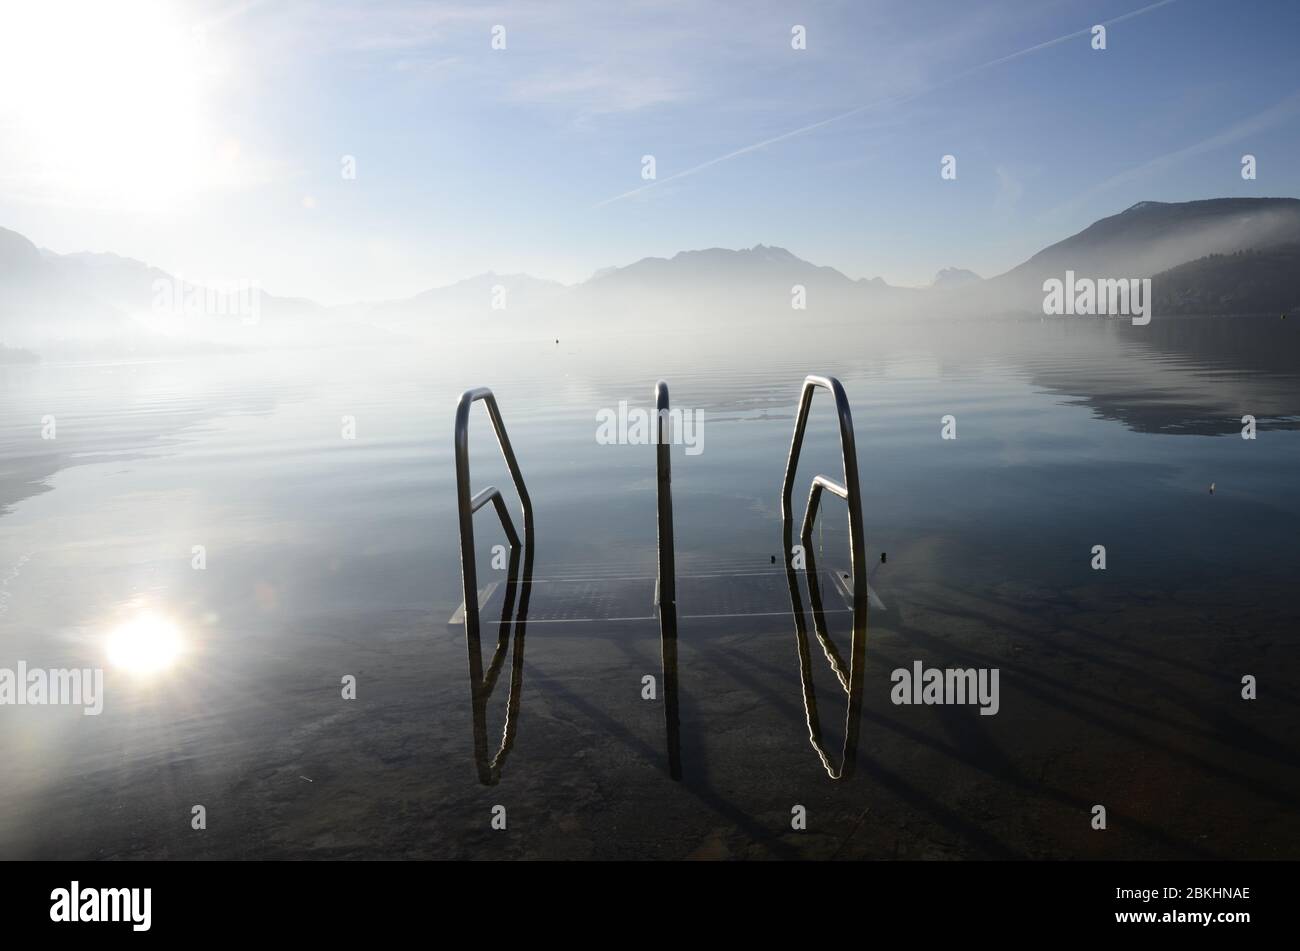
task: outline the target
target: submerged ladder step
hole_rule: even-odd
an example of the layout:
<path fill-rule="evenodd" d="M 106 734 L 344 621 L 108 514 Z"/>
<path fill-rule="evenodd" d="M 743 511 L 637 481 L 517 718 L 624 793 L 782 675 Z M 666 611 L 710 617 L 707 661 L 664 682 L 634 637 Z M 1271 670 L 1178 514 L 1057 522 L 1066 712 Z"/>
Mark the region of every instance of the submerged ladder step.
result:
<path fill-rule="evenodd" d="M 652 621 L 658 618 L 657 578 L 645 575 L 613 578 L 533 578 L 529 584 L 532 591 L 527 623 L 587 623 L 627 621 Z M 791 610 L 785 572 L 779 569 L 742 572 L 706 572 L 677 577 L 677 611 L 679 619 L 733 618 L 742 623 L 745 618 L 790 617 Z M 823 590 L 838 592 L 841 601 L 825 605 L 826 614 L 843 614 L 852 612 L 852 595 L 841 570 L 819 569 L 819 584 Z M 479 589 L 479 613 L 493 616 L 492 605 L 501 602 L 500 582 L 493 582 Z M 446 623 L 456 625 L 464 624 L 464 605 L 462 601 Z"/>

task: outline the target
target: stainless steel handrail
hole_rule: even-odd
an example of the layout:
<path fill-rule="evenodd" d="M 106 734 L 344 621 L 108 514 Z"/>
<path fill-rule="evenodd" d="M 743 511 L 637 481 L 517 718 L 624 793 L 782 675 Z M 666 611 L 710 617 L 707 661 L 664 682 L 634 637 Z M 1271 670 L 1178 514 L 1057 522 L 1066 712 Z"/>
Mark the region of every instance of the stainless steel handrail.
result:
<path fill-rule="evenodd" d="M 493 503 L 513 551 L 520 547 L 520 540 L 501 493 L 495 486 L 488 486 L 472 497 L 469 504 L 472 515 L 489 502 Z"/>
<path fill-rule="evenodd" d="M 513 550 L 519 550 L 520 540 L 501 495 L 493 486 L 471 497 L 468 445 L 469 413 L 474 403 L 481 400 L 485 403 L 499 446 L 510 472 L 522 506 L 525 540 L 531 553 L 534 530 L 532 505 L 495 398 L 489 387 L 479 387 L 463 392 L 455 415 L 454 442 L 463 588 L 465 599 L 465 621 L 467 629 L 479 630 L 479 607 L 473 524 L 473 514 L 489 500 L 493 502 Z"/>
<path fill-rule="evenodd" d="M 814 477 L 810 498 L 819 494 L 819 487 L 828 489 L 846 500 L 849 512 L 850 542 L 855 606 L 860 597 L 865 607 L 867 579 L 865 537 L 862 515 L 855 441 L 850 407 L 842 385 L 836 378 L 810 375 L 803 382 L 793 436 L 782 489 L 782 512 L 786 558 L 790 557 L 792 545 L 792 491 L 814 391 L 819 387 L 827 389 L 834 397 L 839 424 L 844 474 L 844 484 L 838 484 L 824 476 Z M 810 523 L 805 519 L 805 532 Z"/>
<path fill-rule="evenodd" d="M 783 485 L 781 501 L 784 555 L 795 623 L 810 740 L 832 779 L 848 778 L 855 768 L 864 675 L 868 594 L 867 563 L 856 452 L 851 411 L 843 386 L 833 377 L 810 375 L 803 382 Z M 815 631 L 835 673 L 848 696 L 843 748 L 839 768 L 834 767 L 822 746 L 808 653 L 806 625 L 794 566 L 792 493 L 813 395 L 817 388 L 826 388 L 834 397 L 839 425 L 844 475 L 842 485 L 821 474 L 813 478 L 801 534 Z M 812 530 L 823 491 L 829 491 L 845 500 L 849 515 L 851 568 L 853 583 L 852 635 L 847 679 L 840 659 L 825 631 L 824 618 L 812 549 Z"/>
<path fill-rule="evenodd" d="M 681 780 L 680 734 L 678 704 L 677 632 L 674 537 L 672 507 L 670 444 L 671 434 L 665 432 L 665 424 L 671 420 L 669 393 L 667 383 L 661 380 L 655 385 L 656 413 L 658 577 L 658 604 L 660 620 L 666 727 L 670 775 L 673 780 Z"/>
<path fill-rule="evenodd" d="M 454 439 L 465 628 L 470 677 L 476 760 L 480 781 L 489 786 L 499 781 L 501 767 L 517 732 L 519 701 L 522 685 L 524 632 L 531 586 L 535 536 L 532 505 L 494 395 L 486 386 L 463 392 L 457 408 L 454 426 Z M 473 529 L 473 514 L 491 501 L 510 544 L 511 555 L 497 646 L 485 676 L 482 663 L 476 557 Z M 521 502 L 524 529 L 522 542 L 500 491 L 493 485 L 471 495 L 468 447 L 468 428 L 470 409 L 479 399 L 485 403 L 501 451 Z M 512 634 L 515 641 L 506 717 L 501 744 L 495 756 L 488 758 L 486 734 L 486 704 L 495 687 Z M 518 580 L 521 548 L 523 559 L 522 583 Z M 513 610 L 517 591 L 519 599 L 518 614 Z"/>

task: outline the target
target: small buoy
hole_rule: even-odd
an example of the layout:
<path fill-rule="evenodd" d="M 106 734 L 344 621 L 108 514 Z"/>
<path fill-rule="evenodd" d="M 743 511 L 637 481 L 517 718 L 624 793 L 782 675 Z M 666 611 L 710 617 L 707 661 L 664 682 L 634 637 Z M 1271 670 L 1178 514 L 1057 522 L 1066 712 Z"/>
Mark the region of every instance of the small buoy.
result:
<path fill-rule="evenodd" d="M 1215 490 L 1215 484 L 1216 483 L 1212 482 L 1209 488 L 1209 492 L 1211 495 L 1214 494 Z"/>

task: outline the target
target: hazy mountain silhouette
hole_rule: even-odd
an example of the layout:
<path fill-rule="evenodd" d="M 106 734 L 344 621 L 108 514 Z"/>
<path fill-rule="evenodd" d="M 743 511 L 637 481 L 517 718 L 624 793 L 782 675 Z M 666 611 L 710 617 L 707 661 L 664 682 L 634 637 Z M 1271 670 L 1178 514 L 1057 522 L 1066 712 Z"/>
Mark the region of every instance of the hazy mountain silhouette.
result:
<path fill-rule="evenodd" d="M 38 248 L 22 235 L 0 227 L 0 345 L 71 350 L 92 347 L 134 352 L 193 348 L 197 346 L 263 344 L 299 339 L 331 320 L 327 309 L 311 301 L 257 293 L 257 309 L 235 310 L 236 295 L 225 294 L 231 313 L 187 312 L 187 299 L 209 303 L 211 289 L 136 260 L 109 253 L 77 253 L 62 255 Z"/>
<path fill-rule="evenodd" d="M 671 258 L 647 257 L 627 266 L 604 269 L 573 289 L 572 302 L 581 312 L 652 317 L 657 321 L 731 319 L 750 320 L 767 316 L 786 319 L 853 311 L 888 300 L 900 292 L 880 279 L 852 279 L 832 267 L 815 265 L 782 248 L 759 244 L 749 249 L 734 250 L 719 248 L 680 252 Z"/>
<path fill-rule="evenodd" d="M 557 282 L 535 278 L 525 274 L 501 275 L 489 272 L 442 287 L 430 289 L 409 298 L 365 304 L 349 309 L 376 326 L 399 333 L 418 330 L 427 325 L 444 326 L 446 321 L 474 321 L 482 319 L 526 318 L 549 313 L 562 307 L 568 288 Z"/>
<path fill-rule="evenodd" d="M 970 270 L 950 267 L 942 269 L 937 273 L 930 286 L 934 288 L 948 288 L 965 286 L 983 281 L 983 277 Z"/>
<path fill-rule="evenodd" d="M 1224 198 L 1175 203 L 1142 201 L 1120 213 L 1100 220 L 1082 231 L 1040 251 L 1025 262 L 991 281 L 994 292 L 1031 288 L 1040 298 L 1043 279 L 1063 277 L 1066 270 L 1073 270 L 1077 276 L 1120 278 L 1147 277 L 1207 255 L 1262 248 L 1300 241 L 1300 200 L 1289 198 Z"/>
<path fill-rule="evenodd" d="M 834 268 L 814 265 L 783 248 L 759 244 L 750 249 L 735 250 L 716 248 L 680 252 L 671 258 L 646 257 L 628 266 L 603 269 L 585 284 L 590 288 L 605 288 L 613 286 L 659 290 L 678 288 L 689 289 L 706 283 L 722 281 L 731 284 L 744 280 L 779 280 L 783 285 L 788 278 L 804 285 L 832 289 L 846 289 L 858 286 L 885 287 L 884 281 L 853 280 Z"/>
<path fill-rule="evenodd" d="M 1150 278 L 1209 255 L 1272 248 L 1300 242 L 1300 200 L 1289 198 L 1228 198 L 1175 203 L 1140 202 L 1118 214 L 1101 219 L 1076 234 L 1051 245 L 1009 271 L 983 281 L 957 285 L 933 283 L 925 300 L 927 308 L 949 314 L 1042 313 L 1044 295 L 1043 282 L 1049 278 L 1064 279 L 1068 270 L 1079 278 Z M 1252 295 L 1220 293 L 1196 286 L 1197 279 L 1211 279 L 1209 270 L 1182 273 L 1178 307 L 1165 312 L 1157 305 L 1156 314 L 1233 313 L 1255 299 Z M 1219 284 L 1228 278 L 1220 272 L 1212 278 Z M 1292 278 L 1292 286 L 1300 289 L 1300 274 Z"/>
<path fill-rule="evenodd" d="M 1079 277 L 1153 277 L 1157 315 L 1288 310 L 1300 303 L 1300 200 L 1289 198 L 1229 198 L 1175 203 L 1141 202 L 1048 247 L 1006 273 L 986 280 L 963 268 L 944 268 L 927 289 L 896 288 L 879 279 L 851 278 L 834 268 L 816 265 L 783 248 L 760 244 L 748 249 L 705 248 L 598 270 L 588 280 L 569 286 L 531 276 L 487 273 L 403 299 L 328 308 L 312 302 L 260 293 L 256 328 L 234 317 L 158 312 L 157 287 L 170 282 L 184 298 L 204 288 L 132 259 L 104 253 L 56 254 L 40 249 L 18 233 L 0 228 L 0 345 L 16 348 L 80 343 L 136 349 L 154 346 L 209 344 L 240 346 L 371 339 L 388 335 L 439 335 L 458 327 L 514 333 L 522 325 L 609 327 L 620 321 L 649 318 L 660 324 L 747 326 L 760 322 L 783 326 L 825 317 L 857 321 L 884 315 L 908 317 L 1041 311 L 1044 280 L 1072 270 Z"/>

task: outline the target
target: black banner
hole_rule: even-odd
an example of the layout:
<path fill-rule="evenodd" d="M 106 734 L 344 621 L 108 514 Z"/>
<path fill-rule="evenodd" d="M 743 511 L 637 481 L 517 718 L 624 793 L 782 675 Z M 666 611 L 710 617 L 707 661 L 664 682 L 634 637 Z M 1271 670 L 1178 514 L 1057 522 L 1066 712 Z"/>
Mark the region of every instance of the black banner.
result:
<path fill-rule="evenodd" d="M 140 940 L 155 938 L 269 936 L 318 940 L 443 924 L 450 929 L 544 926 L 548 932 L 565 920 L 625 933 L 659 931 L 665 920 L 678 922 L 684 935 L 693 930 L 761 931 L 778 922 L 820 921 L 824 925 L 935 937 L 1099 935 L 1180 941 L 1198 936 L 1226 942 L 1280 932 L 1294 916 L 1288 900 L 1296 870 L 1291 863 L 732 863 L 246 863 L 9 863 L 1 866 L 6 933 Z"/>

